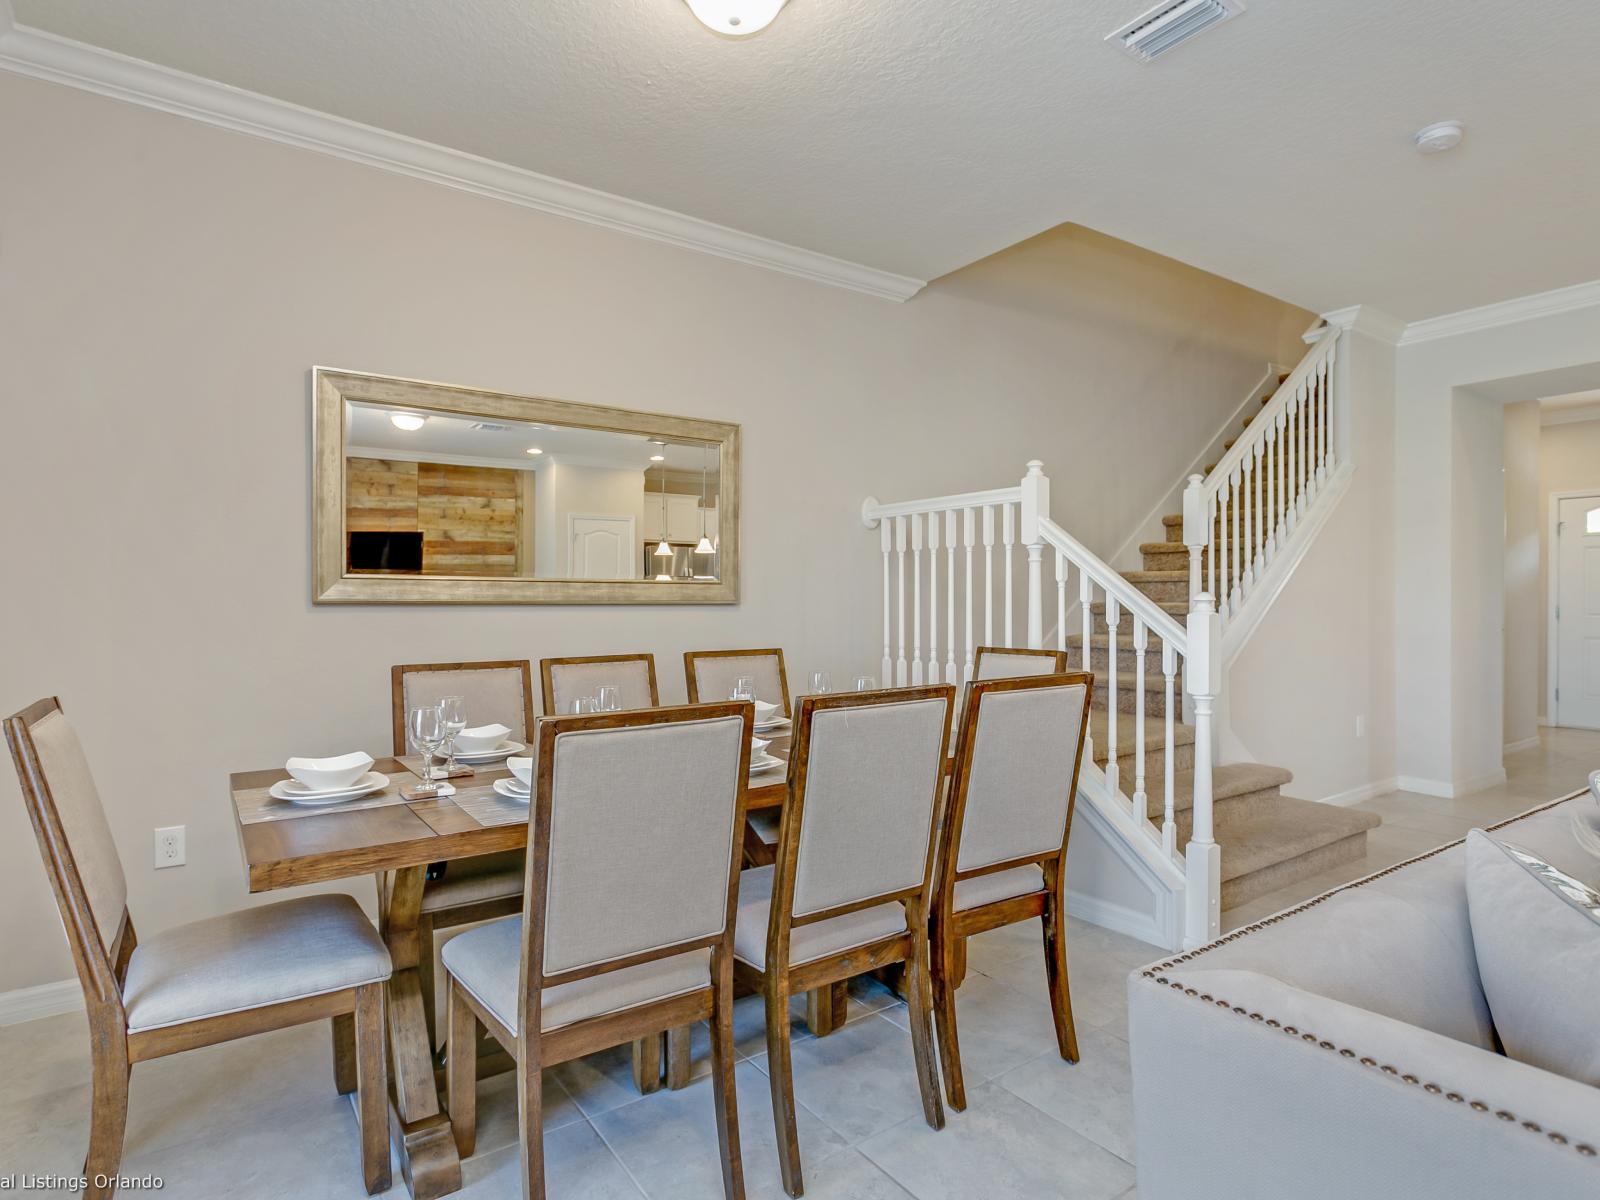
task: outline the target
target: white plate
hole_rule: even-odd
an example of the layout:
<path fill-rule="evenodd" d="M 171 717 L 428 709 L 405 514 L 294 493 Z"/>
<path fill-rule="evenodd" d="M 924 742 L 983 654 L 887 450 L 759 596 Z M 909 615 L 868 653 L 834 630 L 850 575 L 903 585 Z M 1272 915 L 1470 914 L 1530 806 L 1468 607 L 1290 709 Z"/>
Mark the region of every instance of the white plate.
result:
<path fill-rule="evenodd" d="M 385 788 L 390 780 L 379 772 L 369 772 L 350 787 L 336 790 L 315 790 L 307 788 L 293 780 L 280 781 L 269 788 L 269 794 L 275 798 L 302 805 L 317 805 L 332 804 L 366 795 Z"/>
<path fill-rule="evenodd" d="M 788 718 L 780 717 L 763 724 L 758 724 L 753 727 L 756 733 L 762 733 L 787 729 L 790 725 L 790 721 Z"/>
<path fill-rule="evenodd" d="M 765 755 L 758 759 L 753 758 L 750 764 L 749 771 L 751 775 L 765 774 L 777 769 L 787 767 L 786 761 L 770 755 Z"/>
<path fill-rule="evenodd" d="M 494 782 L 493 789 L 497 794 L 516 802 L 527 804 L 531 802 L 531 790 L 521 790 L 516 787 L 516 780 L 511 778 L 502 778 Z"/>
<path fill-rule="evenodd" d="M 457 752 L 456 759 L 459 763 L 478 764 L 497 761 L 519 753 L 525 749 L 524 744 L 513 740 L 506 740 L 493 750 L 474 753 Z"/>

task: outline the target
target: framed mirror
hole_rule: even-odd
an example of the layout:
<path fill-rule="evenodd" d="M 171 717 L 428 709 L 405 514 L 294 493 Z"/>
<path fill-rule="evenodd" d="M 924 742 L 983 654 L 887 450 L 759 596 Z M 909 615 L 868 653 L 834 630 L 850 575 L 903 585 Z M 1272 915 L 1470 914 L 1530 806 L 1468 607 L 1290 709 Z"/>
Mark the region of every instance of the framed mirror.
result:
<path fill-rule="evenodd" d="M 636 604 L 737 602 L 739 593 L 739 425 L 328 369 L 313 369 L 313 598 L 316 603 Z"/>

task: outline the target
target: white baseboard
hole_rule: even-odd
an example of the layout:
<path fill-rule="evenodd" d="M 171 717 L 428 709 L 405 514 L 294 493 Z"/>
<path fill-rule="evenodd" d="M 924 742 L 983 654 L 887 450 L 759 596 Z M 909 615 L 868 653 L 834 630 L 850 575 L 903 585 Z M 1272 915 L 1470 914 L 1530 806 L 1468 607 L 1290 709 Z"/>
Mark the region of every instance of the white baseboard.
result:
<path fill-rule="evenodd" d="M 1319 803 L 1337 806 L 1352 806 L 1390 793 L 1401 787 L 1401 782 L 1396 776 L 1387 779 L 1375 781 L 1318 799 Z"/>
<path fill-rule="evenodd" d="M 1503 748 L 1503 752 L 1508 754 L 1539 747 L 1541 738 L 1536 734 L 1528 738 L 1513 742 L 1506 743 Z"/>
<path fill-rule="evenodd" d="M 0 1026 L 7 1026 L 45 1017 L 84 1010 L 84 1001 L 80 983 L 75 977 L 64 980 L 0 993 Z"/>
<path fill-rule="evenodd" d="M 1154 914 L 1140 911 L 1093 896 L 1067 889 L 1065 896 L 1065 908 L 1070 915 L 1147 943 L 1163 951 L 1171 950 Z"/>
<path fill-rule="evenodd" d="M 1541 727 L 1551 727 L 1552 723 L 1547 715 L 1542 713 L 1537 716 L 1537 724 Z"/>
<path fill-rule="evenodd" d="M 1443 798 L 1456 798 L 1468 795 L 1505 782 L 1507 777 L 1504 768 L 1460 781 L 1453 782 L 1406 776 L 1397 777 L 1397 789 Z"/>

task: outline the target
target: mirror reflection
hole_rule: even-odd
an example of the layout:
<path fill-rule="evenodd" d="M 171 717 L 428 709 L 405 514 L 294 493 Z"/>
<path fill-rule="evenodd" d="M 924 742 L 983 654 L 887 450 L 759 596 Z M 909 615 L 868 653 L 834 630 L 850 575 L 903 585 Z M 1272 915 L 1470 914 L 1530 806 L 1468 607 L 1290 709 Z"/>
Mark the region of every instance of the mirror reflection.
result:
<path fill-rule="evenodd" d="M 680 583 L 715 582 L 719 577 L 721 445 L 707 442 L 346 400 L 344 407 L 344 567 L 346 575 L 565 580 L 638 580 Z"/>

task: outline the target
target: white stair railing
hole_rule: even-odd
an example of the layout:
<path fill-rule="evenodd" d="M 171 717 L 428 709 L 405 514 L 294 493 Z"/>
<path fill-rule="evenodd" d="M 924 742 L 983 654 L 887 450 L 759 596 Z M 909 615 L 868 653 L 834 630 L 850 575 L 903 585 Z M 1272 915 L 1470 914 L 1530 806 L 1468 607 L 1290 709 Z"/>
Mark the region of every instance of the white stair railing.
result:
<path fill-rule="evenodd" d="M 1220 688 L 1220 626 L 1210 595 L 1196 595 L 1182 624 L 1049 518 L 1049 481 L 1035 460 L 1017 487 L 892 504 L 864 503 L 863 521 L 880 529 L 884 594 L 883 673 L 885 683 L 962 682 L 972 679 L 975 648 L 980 644 L 1014 646 L 1014 547 L 1026 547 L 1026 646 L 1039 649 L 1044 643 L 1049 584 L 1053 582 L 1055 641 L 1074 669 L 1094 670 L 1106 713 L 1104 754 L 1096 755 L 1093 740 L 1086 747 L 1084 777 L 1103 775 L 1106 814 L 1141 854 L 1164 857 L 1184 880 L 1184 941 L 1195 946 L 1217 935 L 1220 928 L 1220 856 L 1212 823 L 1212 710 Z M 1179 755 L 1180 681 L 1193 723 L 1192 835 L 1180 854 L 1177 844 L 1176 793 Z M 1152 637 L 1160 650 L 1159 725 L 1147 683 Z M 1133 746 L 1120 745 L 1119 710 L 1126 694 Z M 1155 785 L 1162 800 L 1159 826 L 1149 818 L 1149 791 Z M 1152 785 L 1148 768 L 1152 742 L 1161 758 L 1159 783 Z M 993 550 L 998 535 L 1002 549 L 1002 578 L 996 582 Z M 1132 650 L 1131 681 L 1121 661 L 1123 650 Z M 1102 668 L 1094 638 L 1106 635 Z M 1071 647 L 1075 617 L 1080 645 Z M 984 640 L 975 640 L 980 611 Z M 912 637 L 910 658 L 905 651 L 908 628 Z M 1053 571 L 1045 578 L 1047 547 Z M 939 617 L 945 622 L 942 658 Z M 907 588 L 907 550 L 913 575 Z M 981 575 L 975 551 L 983 547 Z M 928 630 L 925 666 L 923 628 Z M 1092 765 L 1103 757 L 1103 773 Z"/>
<path fill-rule="evenodd" d="M 1333 380 L 1341 332 L 1333 329 L 1315 343 L 1269 401 L 1207 475 L 1191 475 L 1183 500 L 1183 539 L 1189 551 L 1189 593 L 1192 600 L 1204 591 L 1213 594 L 1223 626 L 1237 617 L 1276 558 L 1283 552 L 1339 464 L 1347 415 Z"/>

